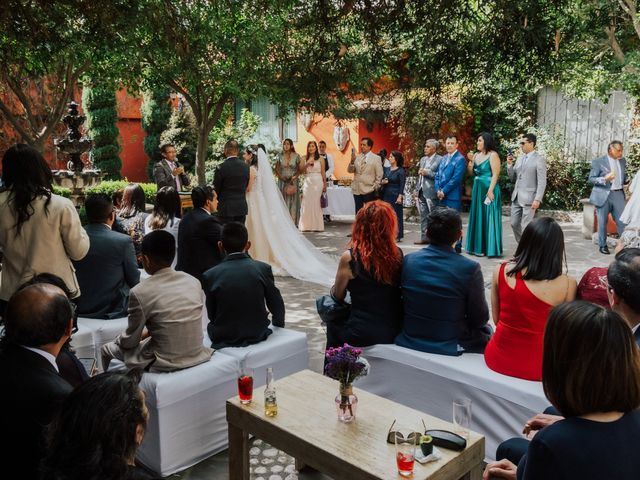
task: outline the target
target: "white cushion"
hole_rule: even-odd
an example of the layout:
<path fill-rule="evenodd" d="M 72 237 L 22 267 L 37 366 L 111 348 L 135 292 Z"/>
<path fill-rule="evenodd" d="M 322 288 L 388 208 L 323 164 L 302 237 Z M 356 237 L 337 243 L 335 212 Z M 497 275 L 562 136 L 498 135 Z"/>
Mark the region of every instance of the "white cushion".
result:
<path fill-rule="evenodd" d="M 464 354 L 457 357 L 433 354 L 417 351 L 394 345 L 376 345 L 364 349 L 363 355 L 371 365 L 370 374 L 356 382 L 355 386 L 447 421 L 452 421 L 452 401 L 458 397 L 469 397 L 472 401 L 472 429 L 486 436 L 486 460 L 494 460 L 497 446 L 506 439 L 520 436 L 524 423 L 533 415 L 541 412 L 550 405 L 544 394 L 541 382 L 528 381 L 502 375 L 491 370 L 486 365 L 482 354 Z"/>
<path fill-rule="evenodd" d="M 101 360 L 100 350 L 103 345 L 114 340 L 118 335 L 126 330 L 128 323 L 128 317 L 113 319 L 93 319 L 78 317 L 78 327 L 81 328 L 81 327 L 92 330 L 93 334 L 93 339 L 97 363 L 97 367 L 99 371 L 103 371 Z"/>
<path fill-rule="evenodd" d="M 94 328 L 78 323 L 78 330 L 72 334 L 70 345 L 74 350 L 78 358 L 96 358 L 96 354 L 94 340 Z"/>

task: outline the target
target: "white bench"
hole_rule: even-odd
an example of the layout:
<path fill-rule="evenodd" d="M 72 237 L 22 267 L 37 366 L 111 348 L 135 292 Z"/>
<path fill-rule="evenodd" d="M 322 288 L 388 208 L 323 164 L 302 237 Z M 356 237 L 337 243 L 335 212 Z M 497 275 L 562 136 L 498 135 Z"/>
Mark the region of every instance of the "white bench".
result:
<path fill-rule="evenodd" d="M 100 350 L 103 345 L 114 340 L 121 333 L 125 331 L 128 324 L 128 317 L 113 319 L 93 319 L 78 317 L 78 326 L 79 330 L 88 331 L 92 332 L 94 350 L 98 371 L 103 371 L 101 360 Z M 75 348 L 75 340 L 70 344 Z"/>
<path fill-rule="evenodd" d="M 94 328 L 78 323 L 78 330 L 72 334 L 70 345 L 74 350 L 78 358 L 95 358 L 96 356 L 94 337 Z"/>
<path fill-rule="evenodd" d="M 264 342 L 241 348 L 227 348 L 216 351 L 209 362 L 186 369 L 169 373 L 144 373 L 141 386 L 145 392 L 150 415 L 147 432 L 137 455 L 139 461 L 154 472 L 167 476 L 187 468 L 228 447 L 226 415 L 226 400 L 237 394 L 237 378 L 241 360 L 246 360 L 247 366 L 254 369 L 254 387 L 264 384 L 266 367 L 273 366 L 276 380 L 295 372 L 308 368 L 308 350 L 306 334 L 296 331 L 273 327 L 274 332 Z M 123 362 L 112 361 L 110 370 L 124 369 Z M 205 336 L 205 344 L 210 345 L 209 339 Z"/>
<path fill-rule="evenodd" d="M 456 357 L 425 353 L 394 345 L 376 345 L 365 348 L 362 356 L 368 360 L 371 366 L 369 375 L 357 381 L 354 386 L 447 421 L 452 420 L 452 401 L 458 397 L 469 397 L 472 401 L 472 429 L 484 435 L 486 439 L 486 460 L 494 460 L 497 445 L 508 438 L 520 436 L 524 423 L 533 415 L 541 412 L 550 405 L 544 394 L 541 382 L 528 381 L 502 375 L 490 370 L 485 364 L 483 354 L 466 354 Z"/>

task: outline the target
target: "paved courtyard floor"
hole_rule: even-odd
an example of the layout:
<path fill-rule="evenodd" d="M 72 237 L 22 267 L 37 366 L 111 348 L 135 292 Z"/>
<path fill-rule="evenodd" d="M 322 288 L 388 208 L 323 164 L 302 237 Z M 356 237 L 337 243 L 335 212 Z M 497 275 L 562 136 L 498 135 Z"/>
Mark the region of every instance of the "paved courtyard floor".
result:
<path fill-rule="evenodd" d="M 309 369 L 321 373 L 325 343 L 325 332 L 321 325 L 315 309 L 315 299 L 328 291 L 325 287 L 287 277 L 277 277 L 276 281 L 285 301 L 286 309 L 286 327 L 307 333 L 309 349 Z M 284 453 L 258 440 L 254 442 L 251 455 L 252 480 L 318 480 L 329 478 L 316 472 L 296 472 L 293 467 L 293 459 Z M 607 266 L 614 257 L 600 254 L 596 245 L 582 237 L 581 228 L 578 215 L 573 223 L 561 223 L 565 237 L 568 272 L 578 280 L 587 269 L 593 266 Z M 308 234 L 308 238 L 325 253 L 339 256 L 346 248 L 351 227 L 351 223 L 332 222 L 325 225 L 325 232 Z M 170 479 L 197 480 L 228 480 L 227 452 L 224 451 L 191 468 L 170 477 Z M 405 240 L 399 244 L 406 255 L 423 247 L 412 244 L 419 239 L 419 227 L 416 223 L 405 222 Z M 490 294 L 489 288 L 492 271 L 503 259 L 490 259 L 482 257 L 472 257 L 481 264 L 485 280 L 487 302 Z M 505 259 L 514 253 L 516 245 L 509 223 L 509 217 L 503 217 L 503 240 Z M 332 401 L 334 392 L 327 392 L 328 401 Z M 463 219 L 465 232 L 467 217 L 465 213 Z"/>

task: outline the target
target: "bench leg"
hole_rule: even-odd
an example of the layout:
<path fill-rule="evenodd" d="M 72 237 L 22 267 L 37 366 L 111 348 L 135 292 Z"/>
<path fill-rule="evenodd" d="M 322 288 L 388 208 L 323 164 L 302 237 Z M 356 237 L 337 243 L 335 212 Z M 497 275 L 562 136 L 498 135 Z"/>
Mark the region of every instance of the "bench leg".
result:
<path fill-rule="evenodd" d="M 229 470 L 230 480 L 250 480 L 249 467 L 249 440 L 247 432 L 229 423 L 228 426 L 229 453 Z"/>

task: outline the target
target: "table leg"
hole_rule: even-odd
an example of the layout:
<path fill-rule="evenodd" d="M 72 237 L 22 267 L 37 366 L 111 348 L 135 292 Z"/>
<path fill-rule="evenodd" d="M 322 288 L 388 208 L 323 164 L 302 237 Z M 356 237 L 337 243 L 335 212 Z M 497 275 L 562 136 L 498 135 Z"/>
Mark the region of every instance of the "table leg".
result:
<path fill-rule="evenodd" d="M 230 480 L 250 480 L 249 467 L 249 442 L 248 433 L 240 428 L 228 423 L 229 457 L 229 470 Z"/>

